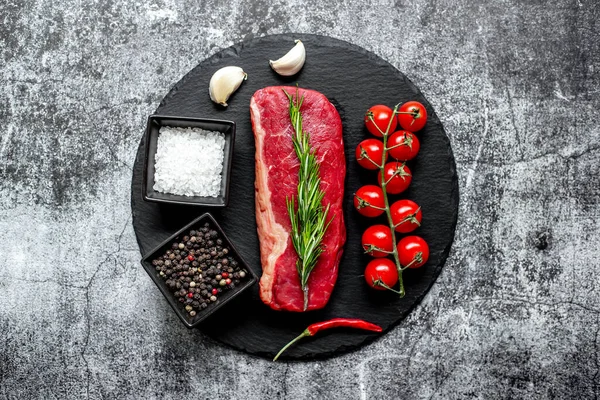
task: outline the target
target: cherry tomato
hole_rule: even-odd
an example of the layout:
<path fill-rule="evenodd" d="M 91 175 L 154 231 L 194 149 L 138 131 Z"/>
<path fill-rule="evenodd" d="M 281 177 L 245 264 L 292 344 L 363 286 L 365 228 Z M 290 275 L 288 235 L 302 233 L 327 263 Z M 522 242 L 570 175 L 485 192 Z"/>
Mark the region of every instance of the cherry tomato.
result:
<path fill-rule="evenodd" d="M 386 290 L 386 286 L 392 288 L 398 281 L 398 272 L 394 263 L 389 258 L 381 258 L 379 259 L 375 259 L 367 264 L 364 275 L 366 281 L 369 286 L 377 290 Z"/>
<path fill-rule="evenodd" d="M 379 186 L 371 185 L 365 185 L 357 190 L 354 197 L 354 205 L 355 207 L 361 215 L 369 217 L 376 217 L 382 214 L 385 210 L 384 194 L 382 190 Z"/>
<path fill-rule="evenodd" d="M 393 110 L 385 105 L 375 105 L 368 110 L 365 114 L 364 121 L 368 131 L 375 136 L 382 137 L 384 132 L 394 132 L 397 126 L 398 121 L 394 116 Z"/>
<path fill-rule="evenodd" d="M 379 224 L 370 227 L 362 234 L 362 244 L 363 248 L 367 253 L 376 258 L 385 257 L 393 251 L 393 234 L 388 226 Z"/>
<path fill-rule="evenodd" d="M 367 169 L 372 170 L 380 169 L 378 168 L 383 162 L 383 148 L 384 150 L 383 142 L 377 139 L 371 138 L 363 141 L 358 145 L 355 152 L 356 158 L 360 166 Z M 386 161 L 387 159 L 387 153 L 386 155 Z"/>
<path fill-rule="evenodd" d="M 407 161 L 416 157 L 420 149 L 420 143 L 417 137 L 412 132 L 400 130 L 394 133 L 390 136 L 387 142 L 389 153 L 392 157 L 400 161 Z"/>
<path fill-rule="evenodd" d="M 399 241 L 397 245 L 399 260 L 403 267 L 416 268 L 420 267 L 426 263 L 429 257 L 429 248 L 425 240 L 418 236 L 406 236 Z"/>
<path fill-rule="evenodd" d="M 397 194 L 406 190 L 410 184 L 412 179 L 411 171 L 404 163 L 396 162 L 390 162 L 384 165 L 384 179 L 386 183 L 386 192 L 392 194 Z M 382 180 L 381 171 L 378 174 L 378 183 L 381 185 Z"/>
<path fill-rule="evenodd" d="M 408 233 L 413 231 L 421 225 L 422 215 L 421 208 L 413 201 L 406 199 L 402 199 L 397 201 L 390 206 L 390 212 L 392 217 L 392 221 L 395 227 L 395 231 L 401 233 Z"/>
<path fill-rule="evenodd" d="M 401 127 L 405 130 L 413 132 L 416 132 L 422 129 L 425 125 L 427 121 L 427 112 L 425 108 L 421 103 L 414 101 L 410 101 L 403 104 L 398 110 L 398 121 Z"/>

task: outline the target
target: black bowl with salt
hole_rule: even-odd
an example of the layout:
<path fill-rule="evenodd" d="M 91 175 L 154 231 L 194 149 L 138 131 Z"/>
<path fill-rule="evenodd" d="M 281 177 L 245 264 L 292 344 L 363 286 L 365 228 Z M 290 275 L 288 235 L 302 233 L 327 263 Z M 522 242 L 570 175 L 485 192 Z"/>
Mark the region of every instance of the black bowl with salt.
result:
<path fill-rule="evenodd" d="M 212 207 L 224 207 L 228 205 L 230 176 L 236 128 L 235 123 L 231 121 L 211 119 L 157 115 L 151 115 L 148 119 L 145 135 L 145 149 L 144 176 L 142 188 L 142 196 L 145 201 L 170 204 Z"/>

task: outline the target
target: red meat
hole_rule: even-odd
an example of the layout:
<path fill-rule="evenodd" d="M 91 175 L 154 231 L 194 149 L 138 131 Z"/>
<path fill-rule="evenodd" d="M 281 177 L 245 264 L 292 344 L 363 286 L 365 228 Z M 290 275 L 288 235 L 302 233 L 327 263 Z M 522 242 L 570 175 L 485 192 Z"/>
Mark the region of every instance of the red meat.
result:
<path fill-rule="evenodd" d="M 299 162 L 293 148 L 292 139 L 293 130 L 289 115 L 289 101 L 283 90 L 295 95 L 296 87 L 264 87 L 253 94 L 250 105 L 251 117 L 256 147 L 256 178 L 255 182 L 256 216 L 263 272 L 260 282 L 260 298 L 273 309 L 299 312 L 304 310 L 304 299 L 296 266 L 297 256 L 291 240 L 291 224 L 286 205 L 286 198 L 297 195 L 298 174 Z M 338 268 L 346 237 L 342 206 L 346 171 L 341 119 L 336 109 L 323 94 L 312 90 L 299 89 L 299 95 L 305 97 L 301 109 L 304 131 L 309 133 L 311 146 L 316 152 L 320 166 L 321 188 L 325 193 L 323 205 L 331 204 L 328 219 L 333 219 L 322 241 L 324 250 L 310 276 L 308 282 L 309 293 L 308 310 L 320 309 L 326 305 L 333 290 L 337 278 Z"/>

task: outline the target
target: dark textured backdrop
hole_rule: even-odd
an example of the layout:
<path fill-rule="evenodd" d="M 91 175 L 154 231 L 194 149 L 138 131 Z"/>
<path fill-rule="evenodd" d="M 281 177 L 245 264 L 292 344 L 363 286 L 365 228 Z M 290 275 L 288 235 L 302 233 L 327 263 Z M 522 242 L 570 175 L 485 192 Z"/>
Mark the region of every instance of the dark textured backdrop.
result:
<path fill-rule="evenodd" d="M 332 6 L 319 1 L 193 2 L 182 0 L 121 1 L 9 0 L 0 3 L 0 398 L 246 398 L 290 398 L 375 399 L 391 397 L 421 399 L 595 398 L 599 392 L 600 287 L 596 283 L 600 264 L 597 240 L 600 234 L 600 37 L 600 8 L 595 0 L 474 2 L 422 0 L 408 1 L 348 0 Z M 391 333 L 360 351 L 325 361 L 305 363 L 274 363 L 232 351 L 182 326 L 138 263 L 140 258 L 131 226 L 129 190 L 132 162 L 146 119 L 173 84 L 205 57 L 244 38 L 280 32 L 311 32 L 350 41 L 388 60 L 419 86 L 436 110 L 452 142 L 460 176 L 461 208 L 455 245 L 444 271 L 422 304 Z M 191 355 L 174 341 L 204 349 Z"/>

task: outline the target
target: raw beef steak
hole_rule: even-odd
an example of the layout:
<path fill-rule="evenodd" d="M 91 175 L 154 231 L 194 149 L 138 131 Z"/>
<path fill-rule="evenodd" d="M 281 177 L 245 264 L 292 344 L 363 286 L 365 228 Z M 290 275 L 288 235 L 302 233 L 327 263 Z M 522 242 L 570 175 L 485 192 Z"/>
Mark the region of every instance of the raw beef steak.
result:
<path fill-rule="evenodd" d="M 299 162 L 292 144 L 293 129 L 289 118 L 289 101 L 283 90 L 295 96 L 297 87 L 265 87 L 254 93 L 250 105 L 251 117 L 256 147 L 255 162 L 256 172 L 255 189 L 257 230 L 260 242 L 261 260 L 263 272 L 260 282 L 260 296 L 264 303 L 277 310 L 304 311 L 304 298 L 296 266 L 297 256 L 291 240 L 291 224 L 286 205 L 286 197 L 297 196 Z M 308 280 L 309 296 L 307 310 L 319 309 L 326 305 L 333 290 L 337 278 L 338 268 L 346 237 L 342 206 L 346 171 L 341 119 L 336 109 L 323 94 L 312 90 L 297 89 L 304 98 L 301 110 L 304 131 L 309 133 L 311 146 L 316 152 L 320 166 L 321 188 L 325 193 L 322 205 L 330 204 L 328 219 L 332 219 L 323 240 L 323 251 Z"/>

